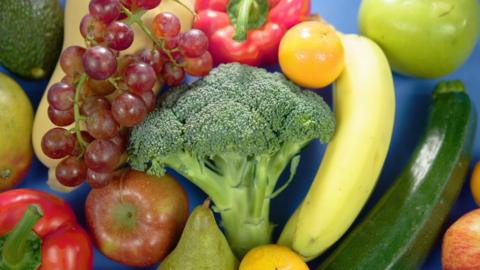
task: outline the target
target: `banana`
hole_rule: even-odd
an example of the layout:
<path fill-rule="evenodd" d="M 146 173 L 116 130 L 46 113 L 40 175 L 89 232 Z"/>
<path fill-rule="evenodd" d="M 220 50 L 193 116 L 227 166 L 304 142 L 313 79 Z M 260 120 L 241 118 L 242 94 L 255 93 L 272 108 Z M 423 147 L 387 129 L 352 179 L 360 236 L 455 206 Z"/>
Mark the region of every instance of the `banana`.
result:
<path fill-rule="evenodd" d="M 48 112 L 47 91 L 45 91 L 36 112 L 34 122 L 32 134 L 32 140 L 35 154 L 40 161 L 51 170 L 49 173 L 49 185 L 54 189 L 60 191 L 70 191 L 73 189 L 64 187 L 50 176 L 54 176 L 53 170 L 59 162 L 59 160 L 55 160 L 48 157 L 42 152 L 41 145 L 41 141 L 44 134 L 56 126 L 48 119 Z M 66 0 L 65 12 L 64 35 L 64 40 L 63 49 L 73 45 L 84 46 L 84 40 L 79 31 L 80 22 L 84 15 L 88 14 L 88 7 L 90 0 Z M 183 31 L 190 29 L 193 21 L 193 16 L 190 10 L 173 0 L 163 0 L 157 8 L 148 11 L 142 18 L 149 27 L 155 15 L 164 11 L 175 13 L 180 20 Z M 134 53 L 142 48 L 151 46 L 152 42 L 150 40 L 136 24 L 133 28 L 135 36 L 134 41 L 130 48 L 122 53 L 129 54 Z M 65 75 L 58 62 L 46 89 L 55 83 L 60 81 Z M 195 0 L 181 0 L 188 8 L 193 9 Z"/>
<path fill-rule="evenodd" d="M 355 35 L 342 35 L 342 41 L 344 46 L 346 57 L 345 69 L 334 85 L 334 110 L 336 115 L 337 129 L 333 139 L 328 146 L 318 171 L 307 195 L 301 205 L 291 217 L 280 236 L 279 243 L 290 247 L 308 260 L 315 258 L 336 242 L 349 228 L 365 204 L 376 183 L 384 163 L 390 144 L 394 122 L 395 106 L 395 98 L 394 87 L 391 70 L 385 55 L 378 45 L 367 38 Z"/>

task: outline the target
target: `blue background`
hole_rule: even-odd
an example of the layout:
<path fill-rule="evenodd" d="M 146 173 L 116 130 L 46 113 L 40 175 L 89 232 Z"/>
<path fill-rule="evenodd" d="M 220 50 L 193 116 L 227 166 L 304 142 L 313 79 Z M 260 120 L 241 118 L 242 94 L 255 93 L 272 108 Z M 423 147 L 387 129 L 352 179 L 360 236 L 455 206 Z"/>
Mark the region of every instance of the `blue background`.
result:
<path fill-rule="evenodd" d="M 425 124 L 431 92 L 438 80 L 426 80 L 409 78 L 395 75 L 397 107 L 394 133 L 391 146 L 385 166 L 378 184 L 364 211 L 361 216 L 372 206 L 400 172 L 408 160 L 420 136 Z M 320 162 L 325 147 L 315 142 L 304 150 L 301 163 L 294 181 L 286 191 L 272 201 L 272 221 L 278 225 L 275 233 L 276 237 L 283 225 L 306 193 Z M 357 33 L 357 13 L 360 0 L 313 0 L 313 11 L 318 13 L 343 33 Z M 72 193 L 66 194 L 57 193 L 49 189 L 46 184 L 47 170 L 42 164 L 35 159 L 29 174 L 21 187 L 35 188 L 59 195 L 67 200 L 73 207 L 83 226 L 84 214 L 83 204 L 90 188 L 86 184 Z M 480 113 L 480 48 L 478 44 L 473 54 L 465 65 L 447 78 L 452 79 L 461 79 L 465 84 Z M 473 164 L 472 162 L 465 186 L 444 227 L 444 229 L 460 216 L 476 207 L 469 190 L 468 182 Z M 35 108 L 38 104 L 49 80 L 31 81 L 21 79 L 0 67 L 0 72 L 5 72 L 19 82 L 29 96 Z M 100 270 L 114 269 L 119 270 L 135 269 L 112 262 L 96 251 L 94 259 L 95 263 L 94 270 Z M 205 195 L 190 183 L 176 175 L 188 192 L 192 209 L 204 199 Z M 440 269 L 440 238 L 436 245 L 421 269 Z M 480 132 L 477 133 L 474 155 L 474 162 L 480 160 Z M 325 89 L 320 92 L 327 100 L 331 100 L 331 89 Z M 316 266 L 319 260 L 310 265 Z M 156 267 L 144 268 L 146 269 L 156 269 Z"/>

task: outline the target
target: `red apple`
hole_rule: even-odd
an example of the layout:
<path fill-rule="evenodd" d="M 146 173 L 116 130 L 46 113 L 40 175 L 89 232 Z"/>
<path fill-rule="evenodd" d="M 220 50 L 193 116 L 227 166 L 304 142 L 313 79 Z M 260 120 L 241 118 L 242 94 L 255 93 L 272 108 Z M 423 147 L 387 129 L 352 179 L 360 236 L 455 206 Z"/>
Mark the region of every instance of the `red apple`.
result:
<path fill-rule="evenodd" d="M 480 209 L 476 209 L 466 214 L 456 221 L 447 231 L 443 239 L 442 252 L 442 265 L 444 270 L 469 270 L 480 269 Z"/>
<path fill-rule="evenodd" d="M 93 189 L 89 194 L 86 201 L 86 214 L 87 224 L 97 247 L 106 256 L 118 262 L 132 266 L 141 267 L 154 264 L 162 260 L 171 250 L 178 241 L 188 216 L 188 200 L 185 192 L 181 185 L 168 175 L 161 177 L 150 176 L 144 173 L 135 171 L 129 171 L 120 179 L 101 189 Z"/>

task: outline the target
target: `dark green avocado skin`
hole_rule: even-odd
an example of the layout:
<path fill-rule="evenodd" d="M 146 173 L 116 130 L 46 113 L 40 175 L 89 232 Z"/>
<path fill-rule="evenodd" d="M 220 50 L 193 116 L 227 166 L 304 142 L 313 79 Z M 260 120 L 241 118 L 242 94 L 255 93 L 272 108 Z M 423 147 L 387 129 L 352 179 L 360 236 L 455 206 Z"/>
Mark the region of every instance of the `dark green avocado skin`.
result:
<path fill-rule="evenodd" d="M 19 76 L 30 79 L 40 79 L 45 77 L 51 73 L 55 67 L 62 48 L 63 40 L 63 31 L 64 17 L 62 8 L 57 0 L 0 0 L 0 64 Z"/>

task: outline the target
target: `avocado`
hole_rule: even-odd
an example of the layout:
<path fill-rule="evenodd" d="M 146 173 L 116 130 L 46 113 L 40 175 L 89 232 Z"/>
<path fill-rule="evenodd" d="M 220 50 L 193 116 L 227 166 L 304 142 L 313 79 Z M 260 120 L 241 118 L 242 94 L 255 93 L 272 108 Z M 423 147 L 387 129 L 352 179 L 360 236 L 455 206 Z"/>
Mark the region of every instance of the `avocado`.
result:
<path fill-rule="evenodd" d="M 58 0 L 1 0 L 0 17 L 0 64 L 16 74 L 29 79 L 40 79 L 45 77 L 51 73 L 55 67 L 57 61 L 62 48 L 63 38 L 63 11 Z"/>

